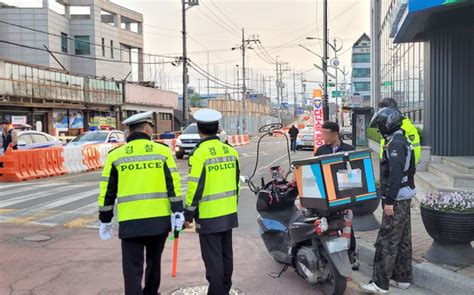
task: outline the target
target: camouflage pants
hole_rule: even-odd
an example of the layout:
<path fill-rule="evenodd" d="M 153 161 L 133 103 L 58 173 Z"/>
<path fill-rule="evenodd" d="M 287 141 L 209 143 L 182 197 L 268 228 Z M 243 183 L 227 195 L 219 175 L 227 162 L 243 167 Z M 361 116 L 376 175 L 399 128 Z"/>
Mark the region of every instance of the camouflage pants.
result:
<path fill-rule="evenodd" d="M 398 282 L 411 282 L 412 278 L 412 254 L 411 231 L 411 221 L 410 208 L 411 200 L 395 202 L 394 207 L 394 216 L 389 216 L 383 215 L 382 223 L 379 231 L 375 245 L 376 250 L 374 259 L 373 274 L 372 279 L 381 289 L 389 290 L 389 280 L 393 279 Z"/>

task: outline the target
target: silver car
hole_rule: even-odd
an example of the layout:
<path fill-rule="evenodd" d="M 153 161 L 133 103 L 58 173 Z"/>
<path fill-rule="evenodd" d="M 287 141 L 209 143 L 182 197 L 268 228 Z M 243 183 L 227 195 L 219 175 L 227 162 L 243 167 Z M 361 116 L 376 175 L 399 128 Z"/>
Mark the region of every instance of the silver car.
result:
<path fill-rule="evenodd" d="M 27 131 L 18 131 L 18 141 L 17 145 L 19 150 L 36 149 L 41 148 L 45 148 L 57 146 L 62 146 L 62 142 L 58 139 L 48 134 L 42 132 L 29 130 Z"/>
<path fill-rule="evenodd" d="M 78 136 L 66 145 L 69 146 L 74 146 L 91 144 L 106 143 L 116 143 L 125 142 L 125 136 L 124 132 L 117 130 L 110 131 L 94 131 L 86 132 Z"/>

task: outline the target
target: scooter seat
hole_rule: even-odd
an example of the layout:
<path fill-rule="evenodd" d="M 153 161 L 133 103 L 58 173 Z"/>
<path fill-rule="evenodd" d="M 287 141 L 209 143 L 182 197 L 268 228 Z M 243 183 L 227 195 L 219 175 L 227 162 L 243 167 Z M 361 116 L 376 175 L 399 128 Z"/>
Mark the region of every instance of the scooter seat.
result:
<path fill-rule="evenodd" d="M 287 228 L 292 221 L 295 217 L 295 216 L 299 215 L 299 212 L 296 206 L 294 206 L 287 209 L 283 210 L 268 212 L 260 212 L 262 219 L 267 219 L 276 221 L 283 225 Z"/>

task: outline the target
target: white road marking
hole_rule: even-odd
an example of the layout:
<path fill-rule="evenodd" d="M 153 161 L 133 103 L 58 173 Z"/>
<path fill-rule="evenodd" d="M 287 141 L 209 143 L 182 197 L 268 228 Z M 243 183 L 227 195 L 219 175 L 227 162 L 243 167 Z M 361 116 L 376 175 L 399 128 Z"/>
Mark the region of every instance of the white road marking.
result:
<path fill-rule="evenodd" d="M 57 187 L 53 189 L 45 190 L 39 192 L 27 194 L 22 194 L 22 196 L 18 197 L 11 198 L 4 201 L 0 201 L 0 208 L 5 207 L 11 206 L 16 204 L 31 200 L 37 200 L 46 197 L 51 196 L 49 195 L 63 192 L 66 193 L 69 191 L 79 188 L 84 185 L 60 185 L 60 187 Z"/>
<path fill-rule="evenodd" d="M 44 211 L 53 209 L 69 203 L 75 201 L 87 198 L 99 194 L 100 189 L 94 189 L 88 191 L 62 197 L 58 199 L 35 205 L 31 207 L 22 209 L 0 216 L 0 223 L 11 218 L 15 218 L 28 216 L 41 211 Z"/>

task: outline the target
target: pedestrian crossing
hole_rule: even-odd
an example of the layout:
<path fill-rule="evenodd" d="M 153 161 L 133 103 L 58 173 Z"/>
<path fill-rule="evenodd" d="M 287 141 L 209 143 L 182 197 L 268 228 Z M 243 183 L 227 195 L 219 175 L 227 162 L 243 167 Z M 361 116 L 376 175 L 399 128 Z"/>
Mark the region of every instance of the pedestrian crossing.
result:
<path fill-rule="evenodd" d="M 58 226 L 63 226 L 69 228 L 98 228 L 98 207 L 97 200 L 99 193 L 99 181 L 91 181 L 90 172 L 81 179 L 81 175 L 75 178 L 55 179 L 53 178 L 41 181 L 18 183 L 0 183 L 0 224 L 17 224 L 47 226 L 49 227 Z M 181 180 L 183 193 L 185 193 L 187 186 L 187 175 L 183 174 Z"/>

